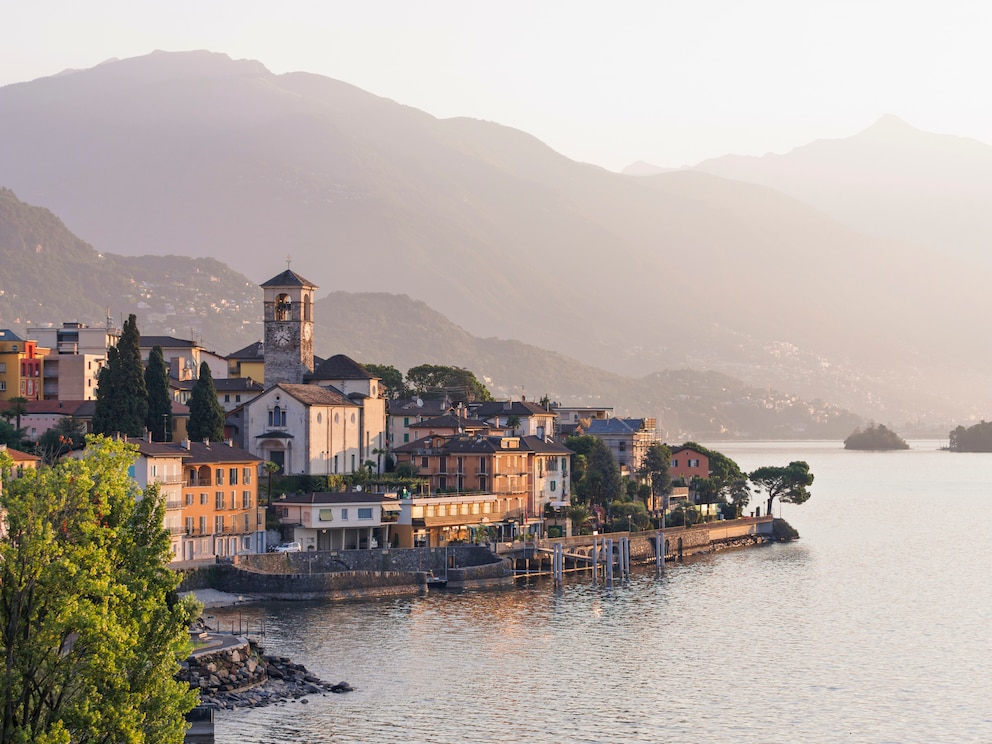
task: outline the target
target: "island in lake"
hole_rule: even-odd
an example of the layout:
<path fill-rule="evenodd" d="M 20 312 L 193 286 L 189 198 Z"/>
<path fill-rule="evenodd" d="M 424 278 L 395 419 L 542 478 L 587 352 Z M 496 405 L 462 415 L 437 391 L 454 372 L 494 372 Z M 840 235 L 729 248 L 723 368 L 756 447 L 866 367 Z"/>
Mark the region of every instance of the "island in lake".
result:
<path fill-rule="evenodd" d="M 894 450 L 909 449 L 908 443 L 893 431 L 881 424 L 871 424 L 865 429 L 858 428 L 844 440 L 844 449 L 855 450 Z"/>

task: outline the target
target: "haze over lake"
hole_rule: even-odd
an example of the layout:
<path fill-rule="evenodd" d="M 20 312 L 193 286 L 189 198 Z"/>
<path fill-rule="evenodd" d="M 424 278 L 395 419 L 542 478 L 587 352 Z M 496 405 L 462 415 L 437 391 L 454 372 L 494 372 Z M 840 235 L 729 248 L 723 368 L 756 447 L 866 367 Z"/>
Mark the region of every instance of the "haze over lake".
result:
<path fill-rule="evenodd" d="M 797 542 L 715 554 L 668 567 L 662 580 L 646 567 L 627 584 L 593 587 L 588 580 L 572 576 L 560 593 L 543 581 L 524 588 L 368 602 L 247 605 L 239 610 L 253 623 L 266 619 L 268 651 L 291 656 L 326 680 L 352 682 L 357 692 L 271 708 L 218 714 L 218 742 L 491 742 L 495 740 L 610 742 L 980 741 L 992 738 L 987 661 L 992 648 L 987 626 L 992 600 L 986 578 L 992 566 L 992 531 L 985 520 L 992 455 L 938 452 L 939 443 L 928 440 L 903 453 L 846 452 L 836 443 L 714 445 L 745 468 L 805 458 L 816 477 L 810 502 L 781 510 L 803 537 Z M 238 610 L 214 611 L 219 623 L 237 621 Z"/>

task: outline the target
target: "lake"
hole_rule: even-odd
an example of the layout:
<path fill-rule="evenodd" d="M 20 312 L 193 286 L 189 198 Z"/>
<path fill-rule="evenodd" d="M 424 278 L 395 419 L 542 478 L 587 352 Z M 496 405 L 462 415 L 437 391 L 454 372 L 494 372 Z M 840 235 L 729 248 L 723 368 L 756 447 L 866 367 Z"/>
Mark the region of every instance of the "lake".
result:
<path fill-rule="evenodd" d="M 267 603 L 211 612 L 222 627 L 243 617 L 255 628 L 264 620 L 266 651 L 294 658 L 326 681 L 349 681 L 357 691 L 260 709 L 217 713 L 217 743 L 274 742 L 992 742 L 992 589 L 992 543 L 988 515 L 992 509 L 992 455 L 940 452 L 938 442 L 913 442 L 910 451 L 882 453 L 847 452 L 837 443 L 732 443 L 709 445 L 735 459 L 744 470 L 806 459 L 815 477 L 809 502 L 774 508 L 801 533 L 797 542 L 723 552 L 668 566 L 660 579 L 651 566 L 636 571 L 630 582 L 606 587 L 574 574 L 558 592 L 548 580 L 517 588 L 347 603 Z"/>

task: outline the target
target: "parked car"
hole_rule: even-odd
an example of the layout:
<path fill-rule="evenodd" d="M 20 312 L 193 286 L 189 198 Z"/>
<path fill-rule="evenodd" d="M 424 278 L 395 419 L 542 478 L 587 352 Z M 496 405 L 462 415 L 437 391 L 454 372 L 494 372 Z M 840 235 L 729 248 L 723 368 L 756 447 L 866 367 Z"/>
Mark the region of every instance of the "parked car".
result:
<path fill-rule="evenodd" d="M 273 548 L 273 552 L 287 553 L 292 552 L 302 552 L 302 547 L 300 543 L 295 541 L 293 542 L 288 542 L 277 545 Z"/>

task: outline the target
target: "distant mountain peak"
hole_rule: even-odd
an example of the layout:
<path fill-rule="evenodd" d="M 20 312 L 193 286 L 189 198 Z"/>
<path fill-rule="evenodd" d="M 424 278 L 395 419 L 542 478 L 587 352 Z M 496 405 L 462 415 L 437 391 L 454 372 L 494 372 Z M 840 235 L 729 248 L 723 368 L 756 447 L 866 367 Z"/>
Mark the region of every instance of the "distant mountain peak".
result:
<path fill-rule="evenodd" d="M 914 127 L 901 118 L 891 114 L 885 114 L 869 127 L 861 132 L 860 136 L 866 137 L 890 139 L 898 137 L 916 136 L 920 135 L 922 131 Z"/>

